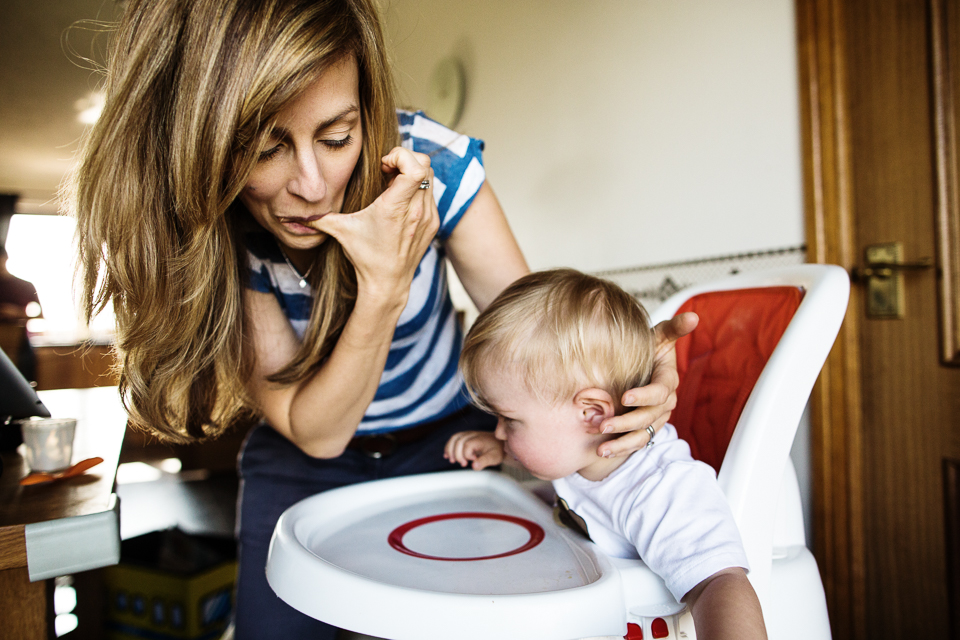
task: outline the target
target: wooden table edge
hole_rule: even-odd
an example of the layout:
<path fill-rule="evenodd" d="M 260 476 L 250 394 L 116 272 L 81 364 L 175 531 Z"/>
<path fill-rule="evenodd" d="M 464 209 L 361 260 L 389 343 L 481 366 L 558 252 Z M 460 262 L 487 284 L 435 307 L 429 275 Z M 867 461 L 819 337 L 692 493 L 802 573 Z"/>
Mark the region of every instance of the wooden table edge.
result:
<path fill-rule="evenodd" d="M 26 544 L 25 533 L 25 525 L 20 524 L 0 527 L 0 570 L 27 567 L 27 562 Z"/>

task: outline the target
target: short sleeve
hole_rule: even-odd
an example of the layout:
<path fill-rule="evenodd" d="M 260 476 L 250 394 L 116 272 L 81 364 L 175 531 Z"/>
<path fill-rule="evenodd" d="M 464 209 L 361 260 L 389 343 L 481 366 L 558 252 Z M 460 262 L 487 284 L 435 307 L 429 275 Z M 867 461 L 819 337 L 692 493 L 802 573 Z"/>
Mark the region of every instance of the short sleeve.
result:
<path fill-rule="evenodd" d="M 663 578 L 668 588 L 678 601 L 697 585 L 720 570 L 732 567 L 749 568 L 738 530 L 728 504 L 711 467 L 699 461 L 672 461 L 644 482 L 635 495 L 634 508 L 624 513 L 621 525 L 626 536 L 635 542 L 640 556 L 652 570 Z"/>
<path fill-rule="evenodd" d="M 575 474 L 554 481 L 555 490 L 585 522 L 591 538 L 607 555 L 624 558 L 640 557 L 665 583 L 678 602 L 695 586 L 720 570 L 733 567 L 749 568 L 738 528 L 712 467 L 692 459 L 688 443 L 678 438 L 674 427 L 668 423 L 657 435 L 657 446 L 635 452 L 617 469 L 600 482 L 593 482 Z"/>
<path fill-rule="evenodd" d="M 482 161 L 483 141 L 457 133 L 425 116 L 422 112 L 398 111 L 398 121 L 404 147 L 431 156 L 431 166 L 434 171 L 434 183 L 433 188 L 441 223 L 437 236 L 441 240 L 447 239 L 475 198 L 485 179 L 485 172 Z"/>

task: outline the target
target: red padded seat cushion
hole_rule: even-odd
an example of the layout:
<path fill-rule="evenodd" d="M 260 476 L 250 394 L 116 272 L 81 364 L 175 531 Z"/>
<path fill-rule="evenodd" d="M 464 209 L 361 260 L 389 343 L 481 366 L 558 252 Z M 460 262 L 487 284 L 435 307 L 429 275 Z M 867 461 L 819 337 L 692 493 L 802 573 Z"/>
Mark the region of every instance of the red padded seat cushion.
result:
<path fill-rule="evenodd" d="M 763 369 L 802 300 L 803 291 L 795 287 L 769 287 L 704 293 L 691 298 L 680 307 L 678 313 L 692 311 L 699 315 L 700 321 L 695 331 L 677 341 L 677 362 L 680 381 L 677 406 L 671 415 L 670 421 L 677 429 L 679 436 L 689 442 L 693 456 L 719 470 L 728 445 L 746 402 Z"/>

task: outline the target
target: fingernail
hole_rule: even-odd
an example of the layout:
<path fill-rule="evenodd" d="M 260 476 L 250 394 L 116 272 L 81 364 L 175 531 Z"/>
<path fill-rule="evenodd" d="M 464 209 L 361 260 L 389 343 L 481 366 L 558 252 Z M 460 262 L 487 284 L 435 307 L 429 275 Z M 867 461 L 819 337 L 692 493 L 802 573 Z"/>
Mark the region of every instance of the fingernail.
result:
<path fill-rule="evenodd" d="M 635 396 L 633 395 L 626 395 L 625 400 L 626 404 L 633 404 L 635 400 Z"/>
<path fill-rule="evenodd" d="M 607 425 L 602 427 L 602 433 L 605 434 L 611 433 L 613 432 L 613 428 L 611 426 Z"/>
<path fill-rule="evenodd" d="M 604 458 L 611 458 L 614 456 L 613 455 L 612 451 L 608 450 L 604 450 L 602 454 L 603 459 Z"/>

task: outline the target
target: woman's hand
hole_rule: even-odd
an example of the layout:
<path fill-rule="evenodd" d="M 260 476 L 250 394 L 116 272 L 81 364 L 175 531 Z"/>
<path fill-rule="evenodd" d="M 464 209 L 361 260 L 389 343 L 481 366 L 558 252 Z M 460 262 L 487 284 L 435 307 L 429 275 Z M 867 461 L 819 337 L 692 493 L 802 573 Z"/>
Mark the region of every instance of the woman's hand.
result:
<path fill-rule="evenodd" d="M 693 331 L 699 320 L 695 313 L 687 312 L 659 324 L 655 328 L 658 344 L 653 373 L 650 383 L 643 387 L 627 391 L 621 400 L 624 406 L 640 407 L 624 414 L 607 419 L 600 426 L 602 433 L 624 433 L 624 435 L 603 443 L 598 449 L 598 454 L 604 457 L 612 457 L 631 453 L 644 447 L 650 439 L 646 426 L 652 426 L 658 431 L 667 421 L 677 402 L 676 393 L 679 383 L 675 347 L 677 339 Z"/>
<path fill-rule="evenodd" d="M 439 229 L 439 218 L 433 192 L 433 172 L 427 155 L 396 147 L 382 159 L 382 171 L 393 176 L 386 190 L 368 207 L 355 213 L 345 214 L 329 214 L 310 224 L 316 229 L 328 234 L 339 242 L 356 270 L 360 295 L 368 294 L 379 300 L 400 303 L 401 310 L 406 303 L 411 282 L 422 257 Z M 421 182 L 429 179 L 430 187 L 422 190 Z"/>

